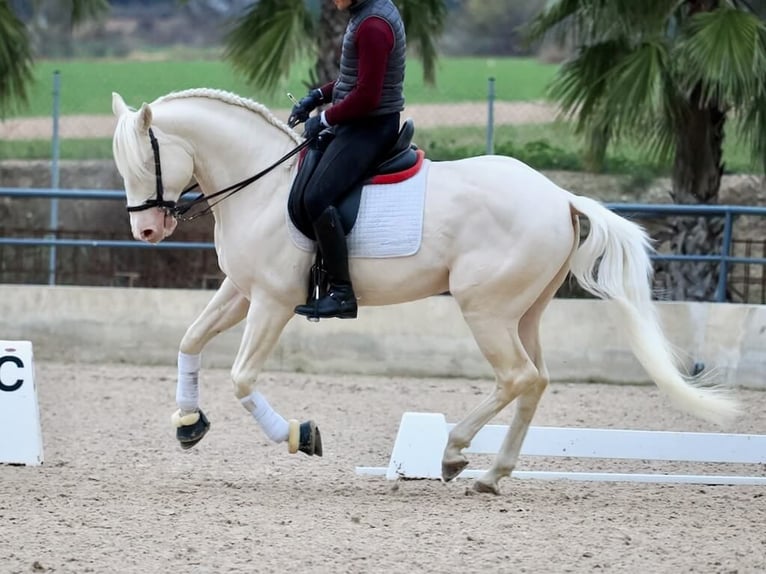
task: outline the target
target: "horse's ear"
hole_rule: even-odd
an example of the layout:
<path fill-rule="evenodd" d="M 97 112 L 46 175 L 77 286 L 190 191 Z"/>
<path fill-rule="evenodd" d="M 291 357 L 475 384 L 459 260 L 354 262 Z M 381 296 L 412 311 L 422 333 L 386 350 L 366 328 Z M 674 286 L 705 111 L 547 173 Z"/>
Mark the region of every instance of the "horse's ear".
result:
<path fill-rule="evenodd" d="M 152 112 L 150 107 L 147 103 L 143 103 L 141 107 L 138 112 L 138 123 L 139 129 L 143 132 L 147 132 L 151 126 L 152 120 Z"/>
<path fill-rule="evenodd" d="M 128 111 L 128 107 L 119 93 L 113 92 L 112 95 L 112 110 L 114 115 L 118 117 L 122 115 Z"/>

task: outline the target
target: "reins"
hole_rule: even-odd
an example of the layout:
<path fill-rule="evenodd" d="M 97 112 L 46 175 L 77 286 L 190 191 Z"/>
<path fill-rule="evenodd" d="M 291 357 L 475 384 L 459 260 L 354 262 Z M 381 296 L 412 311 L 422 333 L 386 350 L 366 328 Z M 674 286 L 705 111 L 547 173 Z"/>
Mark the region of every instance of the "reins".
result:
<path fill-rule="evenodd" d="M 126 207 L 128 212 L 135 212 L 157 207 L 161 208 L 180 221 L 190 221 L 210 213 L 215 205 L 228 198 L 269 173 L 274 169 L 301 151 L 313 142 L 313 138 L 305 140 L 266 168 L 255 174 L 230 186 L 209 195 L 201 195 L 181 205 L 174 201 L 165 201 L 164 196 L 164 189 L 162 178 L 159 146 L 153 130 L 149 127 L 149 135 L 154 157 L 156 188 L 156 198 L 146 200 L 142 205 Z M 204 209 L 189 216 L 185 216 L 193 207 L 217 197 L 221 198 L 214 203 L 210 204 Z M 195 183 L 183 190 L 178 199 L 199 187 L 199 183 Z"/>

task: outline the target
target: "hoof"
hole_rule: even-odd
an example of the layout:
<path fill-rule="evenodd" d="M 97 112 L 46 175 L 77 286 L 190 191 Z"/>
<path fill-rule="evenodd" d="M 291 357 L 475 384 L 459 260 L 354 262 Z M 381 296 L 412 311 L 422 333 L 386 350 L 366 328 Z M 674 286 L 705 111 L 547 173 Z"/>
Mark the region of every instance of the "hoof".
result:
<path fill-rule="evenodd" d="M 499 496 L 500 492 L 497 484 L 488 484 L 480 480 L 476 480 L 473 484 L 473 490 L 479 493 L 487 493 Z"/>
<path fill-rule="evenodd" d="M 173 419 L 176 426 L 176 437 L 183 449 L 189 449 L 196 445 L 203 438 L 210 428 L 210 424 L 203 412 L 200 409 L 197 413 L 193 413 L 182 417 L 179 412 L 174 414 Z M 197 419 L 192 421 L 191 418 Z"/>
<path fill-rule="evenodd" d="M 468 464 L 468 460 L 464 458 L 451 462 L 442 462 L 442 477 L 445 482 L 449 482 L 460 474 Z"/>
<path fill-rule="evenodd" d="M 300 423 L 296 420 L 289 420 L 288 449 L 289 453 L 293 454 L 299 451 L 311 456 L 315 455 L 321 457 L 323 453 L 322 446 L 321 434 L 316 424 L 312 421 L 308 421 Z"/>

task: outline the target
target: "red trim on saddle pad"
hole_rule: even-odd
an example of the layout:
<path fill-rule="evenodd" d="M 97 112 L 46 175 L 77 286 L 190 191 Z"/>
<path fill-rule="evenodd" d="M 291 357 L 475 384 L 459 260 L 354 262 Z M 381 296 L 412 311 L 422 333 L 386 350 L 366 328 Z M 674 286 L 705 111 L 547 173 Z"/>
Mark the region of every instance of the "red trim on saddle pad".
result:
<path fill-rule="evenodd" d="M 408 179 L 416 175 L 423 165 L 425 154 L 422 149 L 416 150 L 417 159 L 415 164 L 411 167 L 402 171 L 388 174 L 376 175 L 368 182 L 371 184 L 379 185 L 399 183 Z"/>
<path fill-rule="evenodd" d="M 411 167 L 401 171 L 388 174 L 376 175 L 367 181 L 366 184 L 372 184 L 381 185 L 399 183 L 415 176 L 421 168 L 425 157 L 425 152 L 421 149 L 417 149 L 416 152 L 417 159 L 415 164 Z M 303 149 L 298 156 L 298 169 L 300 169 L 308 149 Z"/>

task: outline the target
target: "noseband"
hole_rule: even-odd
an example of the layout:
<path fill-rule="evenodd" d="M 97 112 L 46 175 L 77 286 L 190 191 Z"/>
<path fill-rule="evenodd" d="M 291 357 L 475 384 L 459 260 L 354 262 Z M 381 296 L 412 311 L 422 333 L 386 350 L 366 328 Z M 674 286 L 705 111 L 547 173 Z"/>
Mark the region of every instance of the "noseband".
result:
<path fill-rule="evenodd" d="M 267 174 L 275 168 L 311 144 L 314 138 L 305 140 L 268 167 L 252 176 L 221 190 L 206 196 L 201 195 L 180 205 L 175 201 L 164 200 L 164 188 L 162 180 L 162 176 L 159 145 L 151 127 L 148 132 L 154 157 L 156 196 L 137 206 L 130 206 L 126 208 L 129 213 L 142 211 L 156 207 L 162 209 L 168 214 L 182 221 L 188 221 L 211 212 L 214 205 L 236 193 Z M 192 208 L 201 203 L 223 195 L 219 201 L 188 217 L 182 217 Z M 181 192 L 179 199 L 199 186 L 197 182 Z"/>

